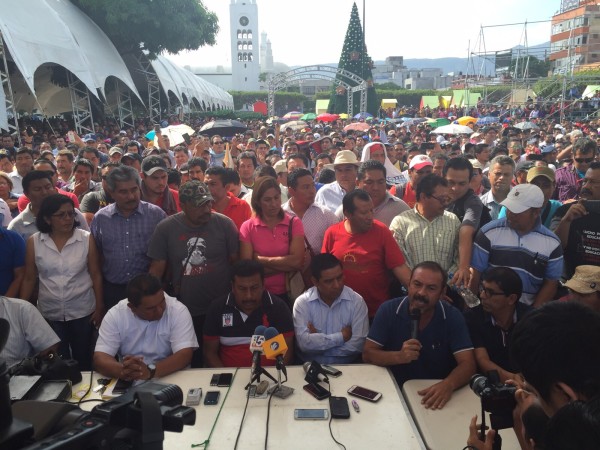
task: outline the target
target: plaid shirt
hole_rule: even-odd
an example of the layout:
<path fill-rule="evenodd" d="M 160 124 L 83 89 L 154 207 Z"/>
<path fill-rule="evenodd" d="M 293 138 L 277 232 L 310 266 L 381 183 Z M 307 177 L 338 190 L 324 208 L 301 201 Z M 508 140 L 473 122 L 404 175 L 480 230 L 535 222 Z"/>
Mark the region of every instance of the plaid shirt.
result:
<path fill-rule="evenodd" d="M 581 188 L 581 179 L 578 175 L 576 170 L 571 163 L 569 166 L 559 168 L 555 172 L 555 181 L 556 187 L 552 198 L 557 199 L 563 203 L 567 200 L 571 199 L 575 199 L 578 195 Z"/>

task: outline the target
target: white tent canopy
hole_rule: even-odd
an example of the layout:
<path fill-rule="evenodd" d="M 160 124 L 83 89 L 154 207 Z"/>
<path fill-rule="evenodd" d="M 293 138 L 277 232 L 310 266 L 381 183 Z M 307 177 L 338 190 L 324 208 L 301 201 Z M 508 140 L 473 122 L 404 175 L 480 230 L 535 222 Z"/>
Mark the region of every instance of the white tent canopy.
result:
<path fill-rule="evenodd" d="M 207 107 L 219 105 L 222 109 L 233 109 L 233 98 L 228 92 L 196 76 L 190 71 L 177 66 L 167 58 L 159 56 L 151 62 L 152 66 L 161 83 L 163 89 L 167 95 L 170 90 L 178 99 L 183 105 L 185 96 L 185 103 L 190 103 L 194 97 L 201 105 L 203 101 Z"/>
<path fill-rule="evenodd" d="M 100 28 L 86 15 L 67 0 L 38 0 L 34 1 L 12 0 L 3 0 L 3 9 L 7 14 L 0 14 L 0 30 L 13 59 L 31 92 L 35 93 L 34 86 L 34 76 L 36 69 L 45 63 L 53 63 L 63 66 L 81 80 L 93 95 L 98 96 L 98 90 L 103 96 L 106 79 L 110 76 L 114 76 L 123 82 L 139 97 L 137 90 L 126 66 L 113 44 Z"/>

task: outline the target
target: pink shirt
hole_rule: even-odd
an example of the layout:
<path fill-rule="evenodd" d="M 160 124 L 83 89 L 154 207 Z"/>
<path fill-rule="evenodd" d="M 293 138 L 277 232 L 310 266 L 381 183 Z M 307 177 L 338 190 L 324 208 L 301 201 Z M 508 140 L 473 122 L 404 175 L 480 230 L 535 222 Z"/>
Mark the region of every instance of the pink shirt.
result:
<path fill-rule="evenodd" d="M 240 229 L 240 241 L 250 243 L 257 254 L 268 257 L 283 256 L 289 255 L 289 240 L 288 236 L 289 222 L 291 217 L 286 213 L 281 221 L 271 230 L 267 226 L 259 217 L 254 217 L 249 219 L 243 223 Z M 265 289 L 274 294 L 286 294 L 285 274 L 281 271 L 280 273 L 269 275 L 265 277 Z M 299 236 L 304 236 L 302 221 L 296 218 L 293 222 L 292 227 L 292 237 Z"/>

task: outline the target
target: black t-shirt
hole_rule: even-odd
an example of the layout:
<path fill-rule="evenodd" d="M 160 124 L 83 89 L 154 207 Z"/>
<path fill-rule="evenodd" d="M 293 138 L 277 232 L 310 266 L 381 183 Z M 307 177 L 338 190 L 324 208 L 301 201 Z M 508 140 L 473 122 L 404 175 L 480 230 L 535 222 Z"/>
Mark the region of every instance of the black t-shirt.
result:
<path fill-rule="evenodd" d="M 114 202 L 108 193 L 101 189 L 102 190 L 89 192 L 85 194 L 80 203 L 80 211 L 84 213 L 91 213 L 95 214 L 98 210 Z"/>
<path fill-rule="evenodd" d="M 477 307 L 467 310 L 464 314 L 473 345 L 475 349 L 484 347 L 487 351 L 491 361 L 506 370 L 512 372 L 516 370 L 510 362 L 508 345 L 510 336 L 514 325 L 506 332 L 492 322 L 492 316 L 484 311 L 482 305 L 478 305 Z M 529 311 L 533 310 L 532 306 L 517 301 L 516 310 L 517 322 L 523 318 Z"/>

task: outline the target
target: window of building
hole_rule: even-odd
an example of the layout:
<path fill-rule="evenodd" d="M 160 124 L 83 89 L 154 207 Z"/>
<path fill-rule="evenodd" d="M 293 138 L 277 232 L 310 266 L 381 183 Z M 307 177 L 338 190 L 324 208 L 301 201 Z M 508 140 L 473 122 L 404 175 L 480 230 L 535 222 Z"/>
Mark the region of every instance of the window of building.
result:
<path fill-rule="evenodd" d="M 242 50 L 243 49 L 242 46 L 242 42 L 240 41 L 238 41 L 237 46 L 238 50 Z"/>
<path fill-rule="evenodd" d="M 253 61 L 253 55 L 252 53 L 248 53 L 248 59 L 249 61 Z"/>
<path fill-rule="evenodd" d="M 253 46 L 252 42 L 249 42 L 248 45 L 248 50 L 253 50 Z"/>
<path fill-rule="evenodd" d="M 248 50 L 248 46 L 246 42 L 243 42 L 243 50 Z"/>
<path fill-rule="evenodd" d="M 237 32 L 237 37 L 238 39 L 242 39 L 242 34 L 241 30 L 238 29 Z"/>
<path fill-rule="evenodd" d="M 245 29 L 244 31 L 243 29 L 242 33 L 242 37 L 243 39 L 247 39 L 248 37 L 248 35 Z"/>
<path fill-rule="evenodd" d="M 241 62 L 243 59 L 242 53 L 238 53 L 238 62 Z"/>
<path fill-rule="evenodd" d="M 247 33 L 248 39 L 252 39 L 252 30 L 248 30 Z"/>

